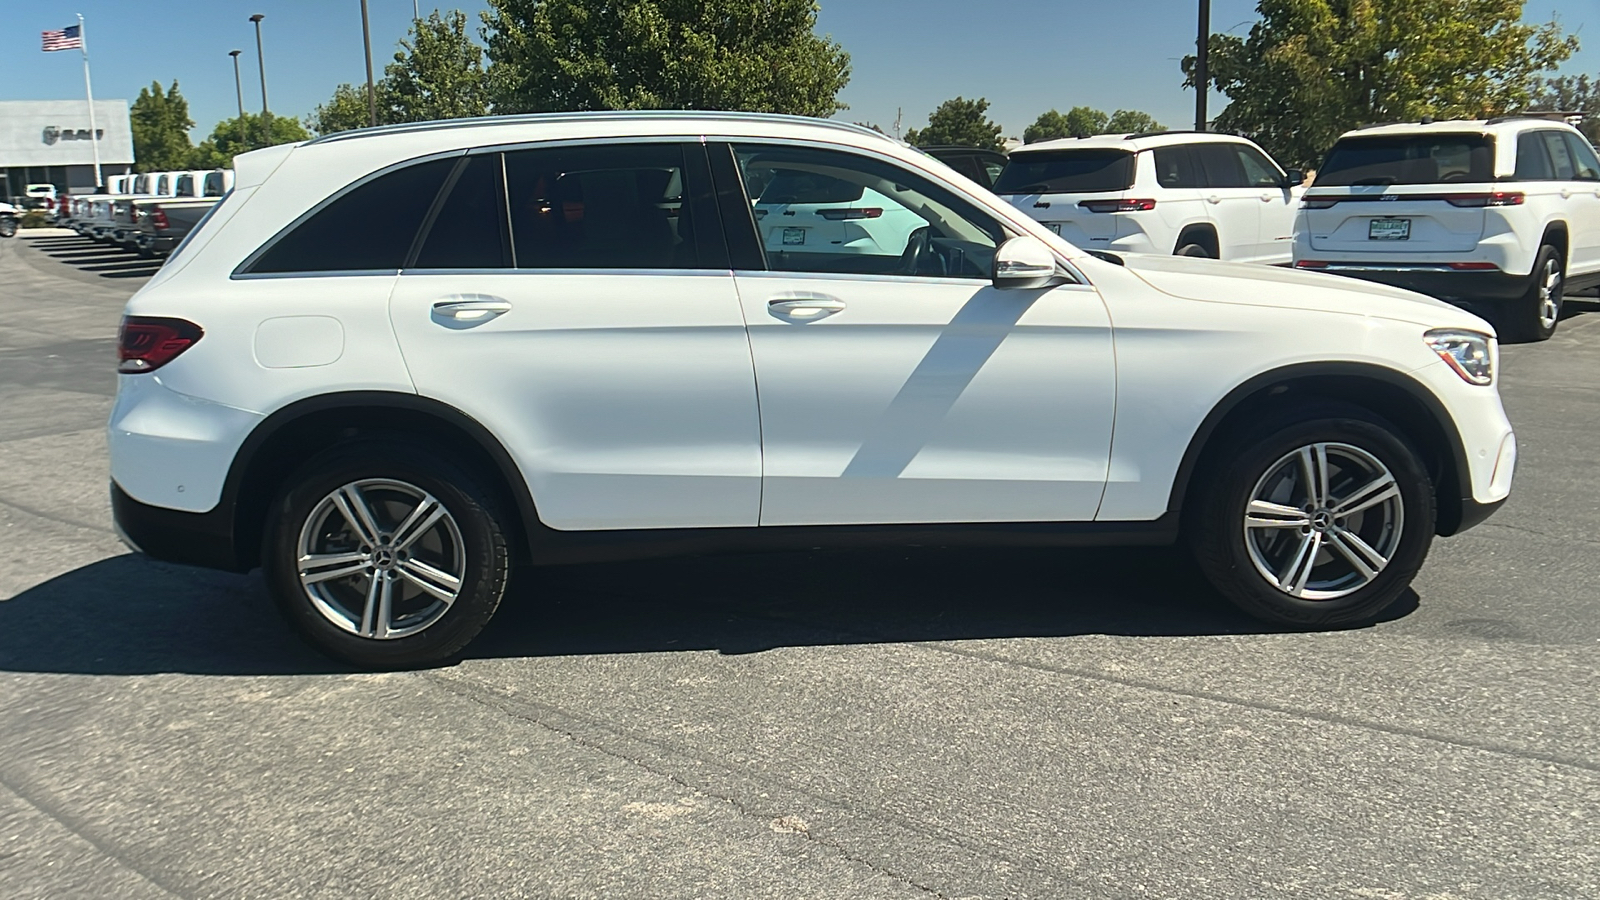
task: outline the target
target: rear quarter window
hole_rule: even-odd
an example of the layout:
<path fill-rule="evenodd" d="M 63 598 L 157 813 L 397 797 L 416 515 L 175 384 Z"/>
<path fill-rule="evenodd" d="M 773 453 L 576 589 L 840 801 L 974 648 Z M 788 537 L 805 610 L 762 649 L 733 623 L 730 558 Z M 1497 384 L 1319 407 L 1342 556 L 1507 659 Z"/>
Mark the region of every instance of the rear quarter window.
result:
<path fill-rule="evenodd" d="M 1315 186 L 1369 186 L 1456 183 L 1485 183 L 1494 181 L 1493 169 L 1494 147 L 1492 138 L 1479 134 L 1421 134 L 1413 135 L 1342 138 L 1330 151 L 1316 178 Z"/>
<path fill-rule="evenodd" d="M 1134 172 L 1134 155 L 1131 151 L 1086 149 L 1057 151 L 1019 152 L 1012 154 L 993 187 L 997 194 L 1083 193 L 1121 191 L 1132 187 Z"/>

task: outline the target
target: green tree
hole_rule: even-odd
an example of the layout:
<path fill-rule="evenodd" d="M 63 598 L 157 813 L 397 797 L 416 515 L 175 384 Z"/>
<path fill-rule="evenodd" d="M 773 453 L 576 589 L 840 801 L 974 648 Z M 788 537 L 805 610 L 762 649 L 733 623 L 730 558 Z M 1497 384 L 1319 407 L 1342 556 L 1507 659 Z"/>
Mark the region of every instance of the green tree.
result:
<path fill-rule="evenodd" d="M 179 170 L 183 167 L 194 150 L 188 132 L 195 124 L 189 116 L 187 101 L 182 97 L 176 79 L 165 92 L 159 82 L 153 82 L 149 88 L 141 89 L 129 112 L 135 155 L 135 171 L 142 172 Z"/>
<path fill-rule="evenodd" d="M 256 114 L 247 113 L 242 117 L 220 121 L 209 137 L 193 149 L 187 158 L 187 169 L 230 168 L 236 155 L 264 147 L 307 140 L 310 136 L 295 118 L 278 115 L 271 116 L 269 120 L 271 132 L 270 140 L 262 141 L 262 117 Z"/>
<path fill-rule="evenodd" d="M 327 102 L 318 106 L 305 120 L 305 126 L 317 134 L 322 135 L 368 127 L 369 115 L 365 86 L 357 87 L 347 83 L 338 85 L 332 98 Z M 380 80 L 377 84 L 379 124 L 391 124 L 388 119 L 389 105 L 386 96 L 387 80 Z"/>
<path fill-rule="evenodd" d="M 827 117 L 845 108 L 836 98 L 850 78 L 850 57 L 833 39 L 816 35 L 817 0 L 489 0 L 484 32 L 490 64 L 488 72 L 491 99 L 496 112 L 661 108 L 763 111 Z"/>
<path fill-rule="evenodd" d="M 1132 110 L 1117 110 L 1109 115 L 1100 110 L 1084 106 L 1071 108 L 1065 115 L 1054 109 L 1040 115 L 1037 120 L 1023 132 L 1023 141 L 1027 143 L 1070 137 L 1125 133 L 1160 131 L 1166 130 L 1148 114 Z"/>
<path fill-rule="evenodd" d="M 1529 108 L 1543 110 L 1582 113 L 1584 118 L 1580 128 L 1592 143 L 1600 143 L 1600 78 L 1592 79 L 1587 74 L 1550 79 L 1543 82 Z"/>
<path fill-rule="evenodd" d="M 920 147 L 956 145 L 998 150 L 1003 149 L 1002 127 L 987 118 L 986 113 L 990 105 L 984 97 L 972 100 L 956 97 L 941 104 L 929 117 L 928 125 L 922 129 L 908 129 L 905 136 L 907 142 Z"/>
<path fill-rule="evenodd" d="M 1139 133 L 1160 132 L 1168 130 L 1148 114 L 1137 110 L 1119 110 L 1113 112 L 1109 118 L 1105 133 L 1119 134 L 1124 133 Z"/>
<path fill-rule="evenodd" d="M 386 69 L 383 88 L 378 93 L 380 103 L 389 109 L 388 122 L 409 122 L 481 116 L 489 113 L 487 82 L 483 64 L 484 50 L 467 34 L 465 13 L 453 10 L 444 18 L 436 11 L 425 20 L 418 20 Z"/>
<path fill-rule="evenodd" d="M 1576 38 L 1565 36 L 1556 21 L 1538 27 L 1521 24 L 1524 0 L 1259 0 L 1260 19 L 1245 37 L 1215 33 L 1209 37 L 1210 80 L 1231 102 L 1214 120 L 1217 128 L 1251 136 L 1287 165 L 1314 166 L 1341 132 L 1367 123 L 1412 120 L 1428 115 L 1439 119 L 1487 116 L 1523 108 L 1539 85 L 1538 74 L 1556 66 L 1577 48 Z M 1181 64 L 1193 87 L 1193 56 Z"/>

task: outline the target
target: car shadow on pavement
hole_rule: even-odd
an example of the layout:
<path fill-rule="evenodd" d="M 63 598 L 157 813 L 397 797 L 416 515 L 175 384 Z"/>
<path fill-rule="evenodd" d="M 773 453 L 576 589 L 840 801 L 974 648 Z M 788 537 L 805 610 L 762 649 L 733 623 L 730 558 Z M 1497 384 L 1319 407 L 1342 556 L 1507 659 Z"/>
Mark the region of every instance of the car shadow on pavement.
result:
<path fill-rule="evenodd" d="M 468 658 L 508 658 L 711 650 L 738 655 L 785 647 L 1099 635 L 1162 637 L 1284 632 L 1242 615 L 1206 584 L 1187 557 L 1175 549 L 984 550 L 923 547 L 896 551 L 833 551 L 715 556 L 542 568 L 518 571 L 496 618 L 467 651 Z M 222 675 L 290 675 L 351 671 L 315 653 L 288 629 L 268 600 L 259 575 L 241 576 L 165 564 L 127 553 L 66 573 L 0 602 L 0 671 L 125 675 L 175 672 Z M 1381 618 L 1401 618 L 1417 608 L 1417 596 L 1410 591 Z"/>

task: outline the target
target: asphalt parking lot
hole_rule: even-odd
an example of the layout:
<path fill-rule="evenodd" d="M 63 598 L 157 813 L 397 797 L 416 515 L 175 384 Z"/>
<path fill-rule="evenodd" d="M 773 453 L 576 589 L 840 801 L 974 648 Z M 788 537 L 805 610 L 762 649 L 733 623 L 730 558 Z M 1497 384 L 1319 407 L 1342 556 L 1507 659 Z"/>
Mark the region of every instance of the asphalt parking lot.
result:
<path fill-rule="evenodd" d="M 1504 348 L 1502 390 L 1523 451 L 1512 501 L 1483 527 L 1437 544 L 1410 597 L 1381 624 L 1313 635 L 1269 629 L 1232 611 L 1177 551 L 914 551 L 771 554 L 557 568 L 525 575 L 466 661 L 448 669 L 384 675 L 349 674 L 303 647 L 269 608 L 260 580 L 155 563 L 128 553 L 110 531 L 104 425 L 114 390 L 114 333 L 121 306 L 155 266 L 62 232 L 28 232 L 0 243 L 0 798 L 0 897 L 80 897 L 1291 898 L 1600 898 L 1600 301 L 1576 299 L 1552 342 Z"/>

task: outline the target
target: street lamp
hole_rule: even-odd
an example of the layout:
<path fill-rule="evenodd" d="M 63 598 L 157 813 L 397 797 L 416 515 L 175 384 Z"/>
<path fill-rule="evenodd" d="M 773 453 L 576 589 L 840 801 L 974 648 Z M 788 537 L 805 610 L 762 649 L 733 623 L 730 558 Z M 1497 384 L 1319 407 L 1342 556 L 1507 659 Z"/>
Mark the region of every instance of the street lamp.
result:
<path fill-rule="evenodd" d="M 1210 0 L 1199 0 L 1196 67 L 1194 72 L 1197 94 L 1196 100 L 1195 131 L 1206 131 L 1208 126 L 1207 101 L 1209 74 L 1208 58 L 1210 7 Z"/>
<path fill-rule="evenodd" d="M 376 104 L 369 22 L 367 0 L 361 0 L 361 8 L 366 65 L 367 85 L 367 96 L 369 111 L 369 127 L 376 127 L 377 123 L 376 114 Z"/>
<path fill-rule="evenodd" d="M 240 75 L 239 57 L 243 51 L 236 49 L 231 51 L 227 54 L 232 58 L 236 81 L 236 96 L 238 107 L 240 126 L 242 130 L 244 123 L 244 111 L 242 101 L 242 83 Z"/>
<path fill-rule="evenodd" d="M 270 132 L 270 117 L 265 76 L 264 57 L 262 46 L 261 24 L 264 14 L 254 14 L 249 19 L 255 26 L 258 55 L 258 61 L 261 85 L 263 109 L 262 120 L 262 136 L 263 146 L 269 145 L 271 141 Z"/>

